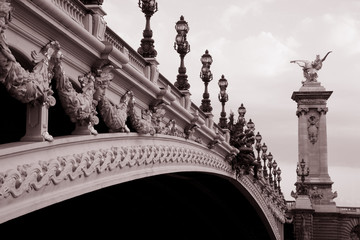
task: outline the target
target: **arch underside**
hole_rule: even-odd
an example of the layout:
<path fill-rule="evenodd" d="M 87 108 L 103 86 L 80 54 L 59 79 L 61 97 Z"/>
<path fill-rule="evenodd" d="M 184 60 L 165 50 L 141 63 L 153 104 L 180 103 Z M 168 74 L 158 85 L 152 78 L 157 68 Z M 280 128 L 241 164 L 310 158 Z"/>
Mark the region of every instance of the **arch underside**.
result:
<path fill-rule="evenodd" d="M 203 216 L 196 221 L 180 215 L 179 225 L 184 224 L 180 219 L 185 218 L 192 222 L 205 221 L 200 227 L 217 225 L 209 219 L 208 214 L 214 213 L 217 224 L 228 234 L 235 236 L 239 228 L 238 224 L 246 225 L 241 220 L 258 216 L 253 220 L 260 229 L 267 229 L 267 232 L 254 230 L 253 233 L 264 234 L 270 239 L 280 239 L 274 216 L 267 206 L 266 200 L 262 197 L 260 187 L 253 183 L 250 177 L 245 176 L 240 179 L 236 179 L 230 165 L 215 151 L 211 151 L 202 145 L 173 137 L 168 136 L 160 137 L 144 136 L 140 137 L 136 134 L 130 134 L 125 138 L 120 134 L 102 134 L 98 136 L 84 136 L 60 139 L 53 143 L 39 143 L 22 146 L 14 149 L 14 153 L 8 155 L 7 161 L 14 161 L 8 165 L 10 170 L 0 175 L 3 183 L 0 187 L 0 215 L 3 223 L 33 211 L 47 207 L 63 201 L 66 207 L 67 198 L 82 202 L 90 203 L 86 196 L 91 199 L 95 196 L 97 200 L 91 204 L 104 209 L 110 213 L 118 200 L 123 199 L 121 187 L 130 188 L 123 193 L 127 197 L 135 193 L 139 198 L 152 196 L 149 186 L 158 185 L 154 188 L 155 192 L 168 192 L 162 197 L 172 199 L 173 203 L 167 202 L 166 206 L 179 214 L 187 212 L 179 209 L 185 208 L 194 209 L 203 208 L 196 216 Z M 163 224 L 170 224 L 166 220 L 169 214 L 161 205 L 155 206 L 151 199 L 143 206 L 137 197 L 131 196 L 129 202 L 115 208 L 119 215 L 139 209 L 145 212 L 145 218 L 153 224 L 148 215 L 155 215 L 158 208 L 163 208 Z M 180 195 L 191 204 L 182 206 L 180 200 L 176 200 Z M 33 159 L 32 163 L 21 163 L 21 154 L 27 157 L 27 161 Z M 108 204 L 101 198 L 102 193 L 108 199 L 113 199 L 113 203 Z M 85 207 L 80 214 L 86 216 L 91 209 Z M 94 214 L 101 218 L 107 217 L 101 211 Z M 255 206 L 254 212 L 248 213 L 249 206 Z M 190 198 L 196 191 L 198 195 L 195 200 Z M 174 190 L 172 184 L 183 184 Z M 142 216 L 132 220 L 141 222 Z M 86 200 L 76 200 L 83 195 Z M 76 210 L 68 214 L 75 214 L 77 219 Z M 215 234 L 219 234 L 223 231 L 217 230 Z M 159 204 L 161 198 L 154 201 Z M 126 187 L 132 184 L 136 187 Z M 139 222 L 134 225 L 142 226 Z M 183 181 L 188 178 L 192 181 Z M 155 212 L 146 213 L 151 210 Z M 227 222 L 234 220 L 234 223 Z M 260 221 L 262 226 L 258 226 Z"/>
<path fill-rule="evenodd" d="M 72 232 L 71 237 L 90 237 L 99 234 L 104 238 L 118 235 L 112 230 L 118 229 L 118 234 L 124 236 L 128 236 L 132 239 L 224 239 L 238 238 L 245 239 L 270 239 L 266 229 L 256 212 L 245 197 L 231 184 L 226 179 L 216 176 L 202 173 L 188 172 L 159 175 L 132 181 L 101 189 L 54 205 L 5 223 L 2 227 L 9 229 L 13 226 L 19 224 L 26 227 L 22 230 L 30 229 L 35 225 L 42 226 L 45 230 L 55 226 L 61 226 L 67 230 L 77 226 Z M 58 237 L 65 237 L 69 235 L 59 231 Z M 99 231 L 86 231 L 82 229 L 98 229 Z"/>

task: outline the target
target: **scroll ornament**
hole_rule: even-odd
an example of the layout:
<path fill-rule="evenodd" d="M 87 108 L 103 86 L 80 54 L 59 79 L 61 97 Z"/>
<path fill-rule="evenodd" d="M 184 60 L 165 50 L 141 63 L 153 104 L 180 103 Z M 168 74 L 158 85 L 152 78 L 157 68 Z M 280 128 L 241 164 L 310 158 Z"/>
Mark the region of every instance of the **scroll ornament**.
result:
<path fill-rule="evenodd" d="M 166 165 L 175 163 L 184 164 L 202 165 L 202 166 L 215 168 L 227 172 L 231 171 L 229 165 L 220 159 L 210 154 L 195 149 L 179 146 L 149 145 L 143 146 L 113 147 L 107 149 L 93 150 L 77 154 L 60 156 L 55 159 L 35 162 L 30 164 L 20 165 L 15 169 L 10 169 L 4 172 L 0 172 L 0 200 L 7 198 L 11 196 L 15 198 L 20 196 L 26 192 L 37 191 L 44 188 L 48 185 L 57 185 L 63 182 L 75 180 L 84 177 L 88 177 L 95 174 L 105 174 L 116 169 L 129 168 L 154 164 L 158 163 Z"/>

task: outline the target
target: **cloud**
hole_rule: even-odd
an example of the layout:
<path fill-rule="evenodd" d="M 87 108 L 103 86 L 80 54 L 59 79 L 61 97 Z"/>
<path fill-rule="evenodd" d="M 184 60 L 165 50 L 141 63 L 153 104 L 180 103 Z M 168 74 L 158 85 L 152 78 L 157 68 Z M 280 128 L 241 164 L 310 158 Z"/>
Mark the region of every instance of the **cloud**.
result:
<path fill-rule="evenodd" d="M 287 70 L 289 66 L 289 60 L 294 54 L 292 48 L 298 44 L 295 39 L 291 38 L 286 39 L 282 41 L 278 39 L 270 32 L 262 32 L 255 36 L 251 36 L 239 41 L 233 45 L 233 48 L 237 49 L 236 54 L 243 57 L 239 58 L 239 63 L 242 70 L 246 75 L 259 76 L 266 76 L 271 77 L 276 75 Z"/>
<path fill-rule="evenodd" d="M 221 15 L 220 20 L 220 21 L 222 25 L 226 30 L 231 31 L 234 29 L 233 25 L 237 23 L 239 21 L 244 17 L 250 14 L 252 16 L 260 16 L 263 10 L 261 1 L 252 1 L 242 6 L 240 6 L 240 2 L 238 5 L 231 5 L 226 8 Z"/>
<path fill-rule="evenodd" d="M 297 25 L 295 25 L 292 31 L 292 35 L 302 43 L 306 43 L 308 44 L 303 46 L 306 47 L 305 51 L 310 50 L 314 51 L 315 49 L 318 51 L 337 50 L 342 52 L 342 54 L 351 55 L 360 53 L 360 32 L 358 28 L 360 24 L 360 20 L 351 14 L 341 13 L 325 13 L 317 16 L 307 17 L 303 18 Z"/>
<path fill-rule="evenodd" d="M 360 34 L 358 28 L 360 21 L 359 21 L 348 16 L 335 16 L 327 14 L 323 16 L 324 21 L 329 25 L 330 32 L 329 33 L 329 41 L 333 44 L 338 47 L 342 47 L 346 49 L 348 53 L 360 53 Z"/>

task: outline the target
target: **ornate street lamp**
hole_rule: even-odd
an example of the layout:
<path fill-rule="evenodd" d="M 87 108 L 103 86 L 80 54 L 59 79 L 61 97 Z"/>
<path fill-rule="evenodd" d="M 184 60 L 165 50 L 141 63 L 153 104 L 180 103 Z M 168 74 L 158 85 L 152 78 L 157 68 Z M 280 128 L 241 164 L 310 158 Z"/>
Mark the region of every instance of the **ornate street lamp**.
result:
<path fill-rule="evenodd" d="M 272 164 L 273 156 L 270 151 L 268 155 L 267 154 L 268 163 L 267 165 L 269 169 L 269 175 L 268 173 L 269 177 L 269 184 L 272 185 L 272 173 L 271 168 L 272 170 Z"/>
<path fill-rule="evenodd" d="M 261 146 L 261 142 L 262 138 L 261 134 L 258 132 L 255 137 L 256 142 L 255 144 L 255 148 L 257 152 L 257 160 L 260 168 L 261 166 L 262 168 L 261 164 L 260 151 L 262 150 Z"/>
<path fill-rule="evenodd" d="M 277 177 L 278 185 L 278 189 L 279 193 L 281 193 L 280 182 L 282 180 L 281 175 L 282 171 L 281 171 L 280 167 L 278 167 L 277 172 Z"/>
<path fill-rule="evenodd" d="M 178 70 L 177 80 L 174 85 L 180 90 L 187 90 L 190 88 L 190 84 L 188 82 L 186 72 L 186 68 L 184 64 L 184 58 L 186 54 L 190 52 L 190 46 L 186 38 L 189 28 L 188 23 L 185 21 L 183 16 L 181 16 L 179 21 L 176 23 L 175 28 L 177 32 L 177 35 L 175 39 L 174 45 L 174 49 L 179 53 L 181 61 L 180 66 Z"/>
<path fill-rule="evenodd" d="M 255 125 L 252 121 L 250 118 L 247 124 L 247 128 L 251 130 L 252 131 L 256 130 L 255 129 Z"/>
<path fill-rule="evenodd" d="M 259 132 L 258 132 L 255 137 L 255 148 L 257 152 L 257 164 L 255 164 L 254 169 L 254 171 L 258 172 L 260 175 L 261 177 L 262 168 L 260 154 L 261 147 L 261 143 L 262 137 Z M 255 128 L 255 126 L 251 127 L 254 128 Z"/>
<path fill-rule="evenodd" d="M 220 90 L 220 94 L 219 92 L 218 98 L 222 105 L 222 110 L 220 115 L 219 124 L 220 128 L 227 128 L 227 121 L 225 109 L 225 104 L 228 100 L 228 94 L 226 93 L 226 89 L 228 85 L 228 81 L 224 78 L 224 75 L 222 75 L 221 79 L 219 79 L 218 83 Z"/>
<path fill-rule="evenodd" d="M 200 59 L 203 65 L 200 73 L 200 77 L 204 83 L 205 85 L 205 90 L 200 108 L 203 112 L 208 113 L 212 111 L 211 103 L 209 98 L 208 87 L 209 82 L 213 79 L 213 76 L 210 70 L 210 67 L 213 61 L 213 60 L 210 54 L 209 53 L 207 49 Z"/>
<path fill-rule="evenodd" d="M 141 41 L 141 45 L 138 49 L 138 53 L 145 58 L 153 58 L 157 56 L 157 52 L 154 48 L 154 41 L 152 38 L 153 33 L 150 27 L 150 19 L 153 14 L 158 11 L 158 6 L 156 0 L 139 0 L 138 5 L 142 10 L 142 11 L 145 15 L 146 19 L 146 26 L 144 31 L 143 32 L 143 38 Z"/>
<path fill-rule="evenodd" d="M 273 170 L 274 179 L 273 184 L 274 182 L 273 187 L 275 191 L 277 188 L 277 176 L 276 178 L 277 172 L 277 166 L 278 166 L 276 161 L 274 160 L 272 165 L 273 169 Z"/>
<path fill-rule="evenodd" d="M 308 176 L 310 171 L 308 166 L 305 172 L 305 165 L 306 165 L 304 160 L 303 158 L 301 162 L 300 163 L 300 167 L 298 163 L 297 167 L 296 172 L 299 177 L 301 178 L 301 182 L 297 187 L 297 194 L 300 195 L 307 195 L 308 190 L 304 183 L 305 181 L 305 177 L 307 177 Z M 300 170 L 301 167 L 301 172 Z"/>
<path fill-rule="evenodd" d="M 266 180 L 268 177 L 267 169 L 266 165 L 267 155 L 266 153 L 268 148 L 267 147 L 265 143 L 263 143 L 263 145 L 261 147 L 262 151 L 262 155 L 261 157 L 264 162 L 263 169 L 263 175 Z"/>

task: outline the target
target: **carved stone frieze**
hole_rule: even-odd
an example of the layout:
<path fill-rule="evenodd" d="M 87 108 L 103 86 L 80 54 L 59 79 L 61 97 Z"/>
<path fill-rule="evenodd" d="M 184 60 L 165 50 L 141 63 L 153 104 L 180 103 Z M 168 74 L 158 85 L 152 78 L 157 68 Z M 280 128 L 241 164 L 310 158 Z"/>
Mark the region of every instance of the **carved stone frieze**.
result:
<path fill-rule="evenodd" d="M 325 105 L 327 101 L 326 99 L 313 99 L 309 98 L 311 99 L 304 99 L 298 100 L 298 104 L 307 105 Z"/>
<path fill-rule="evenodd" d="M 5 172 L 0 172 L 0 200 L 11 196 L 18 197 L 27 192 L 35 190 L 37 191 L 50 184 L 59 184 L 65 181 L 72 181 L 82 177 L 88 177 L 94 173 L 100 174 L 106 171 L 111 171 L 117 168 L 131 167 L 159 163 L 159 164 L 176 163 L 181 163 L 201 165 L 219 169 L 229 173 L 232 171 L 229 165 L 221 159 L 200 150 L 179 146 L 148 145 L 144 146 L 112 147 L 108 149 L 93 150 L 78 154 L 60 156 L 55 159 L 46 160 L 18 166 L 17 169 L 11 169 Z"/>

